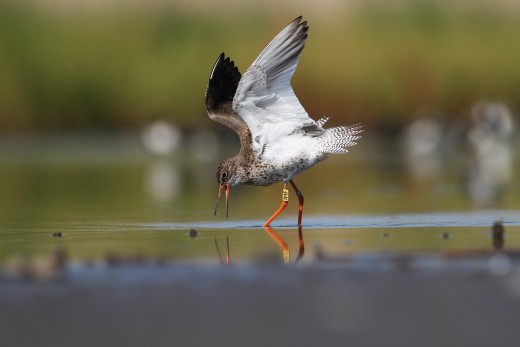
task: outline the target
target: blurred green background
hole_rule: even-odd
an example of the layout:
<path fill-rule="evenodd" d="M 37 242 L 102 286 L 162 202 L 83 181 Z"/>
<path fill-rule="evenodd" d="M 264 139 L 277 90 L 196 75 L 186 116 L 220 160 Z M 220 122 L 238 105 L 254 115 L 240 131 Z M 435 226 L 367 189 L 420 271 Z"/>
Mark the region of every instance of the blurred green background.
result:
<path fill-rule="evenodd" d="M 466 120 L 472 103 L 481 98 L 499 98 L 514 106 L 520 103 L 520 5 L 513 1 L 446 1 L 406 0 L 386 2 L 381 0 L 325 1 L 254 2 L 195 0 L 191 1 L 53 0 L 0 0 L 0 133 L 84 130 L 134 130 L 159 117 L 168 119 L 184 130 L 199 128 L 220 128 L 206 117 L 203 98 L 208 76 L 214 62 L 222 50 L 232 57 L 243 72 L 274 35 L 300 13 L 310 24 L 310 37 L 292 83 L 302 103 L 313 117 L 332 115 L 333 124 L 361 121 L 373 130 L 399 127 L 413 118 L 415 112 L 425 105 L 437 105 L 450 117 Z"/>
<path fill-rule="evenodd" d="M 314 216 L 404 215 L 401 221 L 406 226 L 408 213 L 447 213 L 485 208 L 516 211 L 520 203 L 520 181 L 513 175 L 520 167 L 519 143 L 514 136 L 516 109 L 520 102 L 520 3 L 512 1 L 458 0 L 361 0 L 267 1 L 262 2 L 191 0 L 0 0 L 0 240 L 5 246 L 0 254 L 0 263 L 14 254 L 42 254 L 58 242 L 67 242 L 72 259 L 84 254 L 97 255 L 110 251 L 131 252 L 144 247 L 143 253 L 156 254 L 171 246 L 169 229 L 187 228 L 193 223 L 210 221 L 226 231 L 263 223 L 279 204 L 281 184 L 262 189 L 248 186 L 232 189 L 229 219 L 222 208 L 217 216 L 213 215 L 216 193 L 215 168 L 219 161 L 237 152 L 238 140 L 230 130 L 208 118 L 203 101 L 210 70 L 221 51 L 232 57 L 243 73 L 268 42 L 299 14 L 310 23 L 309 37 L 292 84 L 304 107 L 314 119 L 328 115 L 332 125 L 362 122 L 366 130 L 363 137 L 347 156 L 335 156 L 295 179 L 306 198 L 304 226 L 327 227 L 327 219 L 312 223 Z M 295 225 L 297 208 L 294 201 L 275 225 Z M 269 241 L 263 230 L 246 238 L 241 246 Z M 336 247 L 338 239 L 316 228 L 325 247 Z M 200 238 L 214 258 L 213 233 Z M 417 249 L 437 245 L 438 237 L 433 241 L 414 240 Z M 184 230 L 173 234 L 177 241 L 189 238 Z M 67 237 L 48 240 L 56 230 Z M 460 225 L 473 225 L 471 213 Z M 190 252 L 175 246 L 168 253 Z"/>

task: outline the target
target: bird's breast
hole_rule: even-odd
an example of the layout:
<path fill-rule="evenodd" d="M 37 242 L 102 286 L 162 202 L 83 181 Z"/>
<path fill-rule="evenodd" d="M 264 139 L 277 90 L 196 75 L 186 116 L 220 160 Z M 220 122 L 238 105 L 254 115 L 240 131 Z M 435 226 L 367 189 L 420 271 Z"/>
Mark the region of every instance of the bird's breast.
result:
<path fill-rule="evenodd" d="M 316 160 L 311 160 L 306 157 L 290 157 L 283 161 L 276 161 L 272 162 L 262 161 L 255 161 L 246 171 L 247 180 L 246 180 L 245 184 L 261 186 L 268 186 L 283 181 L 287 182 L 295 176 L 306 170 L 325 158 L 316 158 Z"/>

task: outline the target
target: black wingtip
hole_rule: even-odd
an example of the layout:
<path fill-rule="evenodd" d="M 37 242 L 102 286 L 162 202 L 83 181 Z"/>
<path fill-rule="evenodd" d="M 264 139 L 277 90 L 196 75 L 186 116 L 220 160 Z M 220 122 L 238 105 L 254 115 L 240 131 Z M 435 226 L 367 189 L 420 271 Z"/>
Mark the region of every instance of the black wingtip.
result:
<path fill-rule="evenodd" d="M 219 56 L 215 62 L 210 75 L 210 80 L 214 77 L 216 70 L 217 72 L 219 67 L 222 63 L 220 62 L 223 60 L 225 60 L 225 54 L 223 51 Z M 229 60 L 229 56 L 227 59 Z"/>
<path fill-rule="evenodd" d="M 208 110 L 218 108 L 219 105 L 225 102 L 230 102 L 233 98 L 239 83 L 241 75 L 234 63 L 228 56 L 226 59 L 224 51 L 222 52 L 216 61 L 211 72 L 206 92 L 206 106 Z"/>

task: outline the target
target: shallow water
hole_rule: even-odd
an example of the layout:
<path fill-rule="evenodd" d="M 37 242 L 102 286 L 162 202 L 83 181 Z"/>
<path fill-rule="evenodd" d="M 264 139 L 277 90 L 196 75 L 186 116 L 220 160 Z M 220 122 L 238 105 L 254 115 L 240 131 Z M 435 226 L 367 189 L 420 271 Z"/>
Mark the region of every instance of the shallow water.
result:
<path fill-rule="evenodd" d="M 224 259 L 228 248 L 232 262 L 291 262 L 312 263 L 320 259 L 367 253 L 394 252 L 479 252 L 495 250 L 491 230 L 494 221 L 501 221 L 505 229 L 503 249 L 520 250 L 520 190 L 518 176 L 492 184 L 485 193 L 492 197 L 484 204 L 470 192 L 466 178 L 472 174 L 471 153 L 461 147 L 440 153 L 434 171 L 417 174 L 398 142 L 382 142 L 366 138 L 346 156 L 333 157 L 294 179 L 306 197 L 302 233 L 304 244 L 301 248 L 296 222 L 297 202 L 292 193 L 289 208 L 267 230 L 261 225 L 279 205 L 281 185 L 269 187 L 240 187 L 232 190 L 229 219 L 222 205 L 216 217 L 213 213 L 217 186 L 214 176 L 215 164 L 235 149 L 229 148 L 220 149 L 209 159 L 187 140 L 175 153 L 167 157 L 148 154 L 142 147 L 137 136 L 87 136 L 70 137 L 11 138 L 2 140 L 0 171 L 2 190 L 0 197 L 0 262 L 7 263 L 17 258 L 35 259 L 46 256 L 57 248 L 64 249 L 70 260 L 92 262 L 118 259 L 127 261 L 162 260 L 217 263 Z M 519 159 L 512 157 L 512 168 L 519 167 Z"/>

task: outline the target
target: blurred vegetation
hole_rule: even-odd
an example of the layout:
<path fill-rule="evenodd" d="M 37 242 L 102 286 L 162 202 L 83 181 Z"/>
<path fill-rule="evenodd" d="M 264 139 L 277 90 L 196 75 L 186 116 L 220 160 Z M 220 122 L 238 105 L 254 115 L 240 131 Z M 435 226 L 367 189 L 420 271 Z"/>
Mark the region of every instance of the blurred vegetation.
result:
<path fill-rule="evenodd" d="M 315 118 L 325 114 L 333 115 L 334 123 L 361 121 L 373 125 L 398 125 L 410 119 L 420 106 L 435 104 L 454 117 L 463 116 L 472 102 L 483 97 L 502 98 L 514 105 L 520 105 L 520 10 L 509 2 L 463 1 L 403 1 L 388 3 L 380 1 L 362 1 L 351 6 L 326 4 L 331 8 L 322 11 L 296 10 L 290 6 L 278 10 L 239 5 L 234 11 L 204 9 L 204 0 L 195 1 L 193 6 L 158 3 L 145 6 L 123 6 L 126 2 L 115 2 L 113 6 L 76 7 L 72 6 L 45 6 L 36 1 L 0 1 L 0 133 L 73 129 L 134 129 L 156 117 L 169 118 L 184 129 L 215 126 L 206 119 L 203 96 L 210 70 L 219 53 L 224 51 L 234 59 L 242 72 L 277 32 L 300 13 L 310 22 L 310 39 L 292 83 L 302 103 Z"/>

